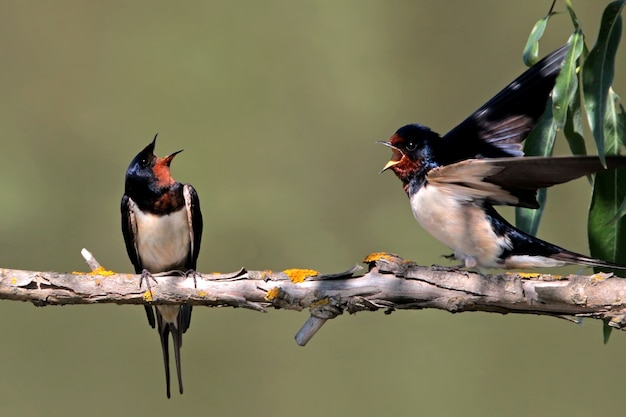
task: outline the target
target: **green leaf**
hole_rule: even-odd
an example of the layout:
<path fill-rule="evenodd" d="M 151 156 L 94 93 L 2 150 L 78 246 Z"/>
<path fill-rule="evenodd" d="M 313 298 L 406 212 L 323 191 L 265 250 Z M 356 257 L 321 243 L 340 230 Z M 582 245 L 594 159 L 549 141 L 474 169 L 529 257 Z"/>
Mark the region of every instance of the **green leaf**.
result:
<path fill-rule="evenodd" d="M 617 93 L 611 88 L 609 87 L 604 124 L 605 142 L 607 153 L 618 154 L 620 147 L 626 139 L 626 112 Z"/>
<path fill-rule="evenodd" d="M 540 156 L 547 156 L 551 155 L 557 130 L 555 121 L 553 117 L 553 108 L 552 99 L 549 98 L 544 112 L 538 122 L 525 141 L 524 148 L 525 155 Z M 532 235 L 536 235 L 545 206 L 547 190 L 539 190 L 538 195 L 538 201 L 541 207 L 537 209 L 531 209 L 516 207 L 515 213 L 516 221 L 516 227 Z"/>
<path fill-rule="evenodd" d="M 538 189 L 537 196 L 537 200 L 540 205 L 539 209 L 532 209 L 516 207 L 516 227 L 531 235 L 536 235 L 541 218 L 543 214 L 547 199 L 547 188 Z"/>
<path fill-rule="evenodd" d="M 624 210 L 623 202 L 626 197 L 626 167 L 622 169 L 603 171 L 596 174 L 594 184 L 588 223 L 589 243 L 592 256 L 619 264 L 626 264 L 626 219 L 620 215 Z M 603 127 L 607 155 L 618 155 L 621 144 L 621 139 L 626 133 L 626 113 L 618 98 L 611 88 L 608 93 L 609 99 L 606 104 L 606 115 Z"/>
<path fill-rule="evenodd" d="M 596 43 L 585 60 L 582 71 L 584 103 L 588 119 L 596 144 L 600 158 L 604 161 L 605 152 L 605 138 L 604 121 L 607 105 L 609 88 L 613 81 L 615 56 L 621 35 L 621 11 L 626 2 L 623 0 L 610 3 L 605 9 L 602 17 L 600 29 Z"/>
<path fill-rule="evenodd" d="M 569 105 L 568 109 L 568 113 L 563 130 L 564 135 L 573 154 L 576 155 L 585 155 L 587 154 L 585 142 L 583 134 L 583 129 L 581 109 L 581 102 L 580 93 L 578 90 Z"/>
<path fill-rule="evenodd" d="M 588 229 L 590 250 L 593 257 L 620 264 L 626 264 L 626 220 L 616 217 L 619 211 L 622 202 L 626 196 L 626 169 L 622 169 L 603 171 L 596 174 L 594 183 L 588 222 Z"/>
<path fill-rule="evenodd" d="M 548 156 L 552 154 L 557 128 L 553 115 L 553 102 L 551 97 L 549 97 L 546 103 L 546 108 L 534 128 L 530 133 L 524 143 L 524 152 L 526 155 L 537 156 Z"/>
<path fill-rule="evenodd" d="M 582 52 L 584 40 L 582 31 L 577 28 L 568 40 L 569 49 L 564 59 L 561 71 L 557 79 L 552 93 L 553 107 L 553 113 L 557 128 L 559 130 L 563 129 L 566 122 L 569 106 L 577 94 L 578 88 L 577 61 Z"/>
<path fill-rule="evenodd" d="M 604 127 L 605 133 L 605 144 L 607 149 L 607 153 L 614 154 L 618 154 L 621 146 L 626 138 L 626 111 L 622 105 L 619 96 L 610 87 Z M 626 200 L 622 200 L 620 207 L 617 210 L 610 222 L 613 223 L 626 214 Z M 626 184 L 616 184 L 616 186 L 626 187 Z"/>
<path fill-rule="evenodd" d="M 589 243 L 592 256 L 619 264 L 626 264 L 626 219 L 621 216 L 625 210 L 623 201 L 626 197 L 626 167 L 615 170 L 603 171 L 596 174 L 594 184 L 588 222 Z M 619 102 L 619 98 L 611 89 L 610 94 L 611 99 L 607 104 L 608 112 L 605 120 L 606 142 L 606 148 L 607 154 L 618 154 L 621 143 L 620 137 L 626 135 L 626 114 Z"/>
<path fill-rule="evenodd" d="M 573 5 L 571 4 L 571 0 L 565 0 L 566 6 L 571 19 L 575 29 L 579 29 L 581 25 L 579 20 L 573 8 Z"/>
<path fill-rule="evenodd" d="M 532 29 L 523 51 L 523 60 L 525 64 L 529 67 L 533 65 L 538 62 L 539 40 L 542 37 L 549 19 L 554 13 L 551 9 L 548 14 L 537 22 Z"/>

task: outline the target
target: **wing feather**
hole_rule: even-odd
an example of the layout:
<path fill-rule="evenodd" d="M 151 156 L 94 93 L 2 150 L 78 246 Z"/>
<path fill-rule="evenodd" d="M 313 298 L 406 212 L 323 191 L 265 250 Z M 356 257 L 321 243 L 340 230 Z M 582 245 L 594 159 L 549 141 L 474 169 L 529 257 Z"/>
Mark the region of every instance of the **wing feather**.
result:
<path fill-rule="evenodd" d="M 450 163 L 470 158 L 493 157 L 524 156 L 521 143 L 533 128 L 544 111 L 550 93 L 560 72 L 563 60 L 569 48 L 565 45 L 546 56 L 536 64 L 527 70 L 496 95 L 443 137 L 446 149 L 450 149 L 450 160 L 445 163 Z"/>
<path fill-rule="evenodd" d="M 538 189 L 548 187 L 601 171 L 605 169 L 600 160 L 597 156 L 563 156 L 559 157 L 540 157 L 471 159 L 433 169 L 426 176 L 426 183 L 441 187 L 467 201 L 485 201 L 495 205 L 509 205 L 532 208 L 538 208 L 540 204 L 536 200 L 536 193 Z M 606 160 L 608 170 L 626 166 L 626 156 L 608 156 Z"/>
<path fill-rule="evenodd" d="M 137 228 L 134 212 L 135 203 L 129 196 L 124 195 L 121 201 L 121 206 L 122 230 L 127 252 L 137 274 L 141 273 L 143 269 L 140 262 L 136 240 Z"/>
<path fill-rule="evenodd" d="M 191 248 L 190 253 L 190 257 L 187 268 L 195 270 L 200 249 L 203 226 L 203 220 L 200 208 L 200 204 L 197 192 L 191 184 L 185 184 L 183 190 L 189 225 Z"/>

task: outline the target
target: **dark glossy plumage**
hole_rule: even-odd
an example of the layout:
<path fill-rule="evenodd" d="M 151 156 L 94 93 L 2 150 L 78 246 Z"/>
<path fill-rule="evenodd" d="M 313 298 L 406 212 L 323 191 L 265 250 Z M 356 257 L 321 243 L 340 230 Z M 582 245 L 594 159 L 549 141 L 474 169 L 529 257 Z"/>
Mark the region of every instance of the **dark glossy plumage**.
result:
<path fill-rule="evenodd" d="M 468 267 L 489 268 L 527 268 L 573 264 L 621 268 L 626 268 L 569 251 L 522 232 L 509 223 L 496 212 L 493 205 L 507 205 L 534 208 L 539 207 L 536 197 L 537 190 L 600 171 L 604 168 L 597 157 L 587 156 L 553 157 L 523 157 L 521 144 L 542 114 L 548 97 L 558 75 L 567 47 L 563 47 L 549 55 L 523 74 L 458 126 L 442 137 L 425 126 L 414 124 L 403 126 L 387 141 L 382 143 L 392 149 L 392 158 L 382 170 L 391 169 L 399 177 L 410 200 L 414 216 L 430 234 L 453 249 L 456 257 Z M 607 157 L 607 167 L 613 169 L 626 165 L 626 157 Z"/>
<path fill-rule="evenodd" d="M 122 229 L 128 255 L 137 273 L 141 274 L 144 270 L 154 273 L 176 270 L 184 272 L 195 269 L 200 248 L 203 225 L 198 196 L 192 185 L 178 183 L 171 177 L 169 166 L 176 152 L 164 158 L 157 158 L 154 154 L 156 135 L 154 140 L 133 159 L 126 173 L 125 192 L 121 202 Z M 161 342 L 166 375 L 167 396 L 170 397 L 169 347 L 168 338 L 172 335 L 179 388 L 181 395 L 183 391 L 181 371 L 180 350 L 182 343 L 182 335 L 190 326 L 192 306 L 145 306 L 147 317 L 151 328 L 157 326 Z"/>

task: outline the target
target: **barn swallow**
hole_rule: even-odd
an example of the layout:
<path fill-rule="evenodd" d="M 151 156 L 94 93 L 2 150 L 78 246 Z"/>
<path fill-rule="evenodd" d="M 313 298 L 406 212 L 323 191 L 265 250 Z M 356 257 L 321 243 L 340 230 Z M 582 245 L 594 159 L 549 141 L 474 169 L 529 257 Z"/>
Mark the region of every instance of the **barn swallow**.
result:
<path fill-rule="evenodd" d="M 402 182 L 416 219 L 425 230 L 454 251 L 454 255 L 466 268 L 475 268 L 482 272 L 492 268 L 513 269 L 560 266 L 570 264 L 626 269 L 621 266 L 572 252 L 532 236 L 516 228 L 496 212 L 494 205 L 506 205 L 533 208 L 540 207 L 535 196 L 538 189 L 558 184 L 605 169 L 598 158 L 593 156 L 543 157 L 523 157 L 521 144 L 542 114 L 567 50 L 565 46 L 550 54 L 525 72 L 473 114 L 443 137 L 426 127 L 418 124 L 407 125 L 401 128 L 386 142 L 378 142 L 392 148 L 392 157 L 381 172 L 391 169 Z M 607 157 L 607 170 L 626 165 L 626 157 Z"/>
<path fill-rule="evenodd" d="M 163 158 L 158 158 L 154 153 L 156 134 L 154 140 L 141 151 L 131 162 L 125 175 L 125 193 L 121 202 L 122 229 L 128 255 L 134 267 L 136 273 L 143 275 L 176 270 L 186 272 L 195 271 L 200 247 L 203 224 L 198 196 L 195 189 L 189 184 L 181 184 L 172 178 L 170 170 L 171 160 L 182 151 L 175 152 Z M 155 317 L 162 348 L 166 380 L 167 397 L 170 398 L 169 334 L 172 335 L 179 389 L 183 394 L 180 353 L 183 335 L 190 326 L 192 306 L 158 305 L 154 309 L 150 306 L 144 306 L 150 326 L 155 328 Z"/>

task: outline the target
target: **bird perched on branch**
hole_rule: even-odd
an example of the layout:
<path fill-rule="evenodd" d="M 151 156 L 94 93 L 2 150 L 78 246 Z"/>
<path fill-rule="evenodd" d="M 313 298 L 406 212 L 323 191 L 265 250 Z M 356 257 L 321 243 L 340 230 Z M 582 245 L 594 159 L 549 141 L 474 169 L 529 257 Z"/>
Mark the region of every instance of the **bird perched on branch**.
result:
<path fill-rule="evenodd" d="M 156 273 L 170 271 L 181 271 L 186 274 L 195 272 L 200 247 L 203 224 L 198 196 L 195 189 L 189 184 L 181 184 L 173 179 L 170 172 L 170 165 L 174 157 L 182 151 L 175 152 L 163 158 L 158 158 L 154 153 L 156 134 L 154 140 L 141 151 L 131 162 L 125 176 L 125 193 L 121 202 L 122 229 L 128 255 L 137 274 L 142 274 L 142 280 L 151 277 L 150 273 Z M 161 342 L 166 378 L 167 397 L 170 398 L 169 334 L 172 335 L 179 389 L 183 394 L 180 353 L 183 335 L 190 325 L 192 306 L 160 305 L 154 307 L 145 306 L 149 324 L 154 328 L 156 323 Z"/>
<path fill-rule="evenodd" d="M 604 267 L 626 268 L 567 250 L 532 236 L 516 228 L 496 212 L 493 205 L 506 205 L 533 208 L 539 207 L 536 197 L 537 190 L 567 181 L 605 169 L 596 156 L 541 157 L 524 157 L 521 144 L 542 114 L 567 50 L 565 46 L 550 54 L 530 68 L 459 125 L 443 136 L 419 124 L 407 125 L 397 130 L 389 140 L 380 143 L 392 148 L 392 156 L 381 172 L 391 169 L 402 182 L 409 199 L 414 216 L 423 228 L 440 241 L 454 250 L 454 255 L 465 267 L 483 270 L 491 268 L 515 269 L 520 268 L 551 267 L 573 264 Z M 607 170 L 626 165 L 626 157 L 607 157 Z"/>

